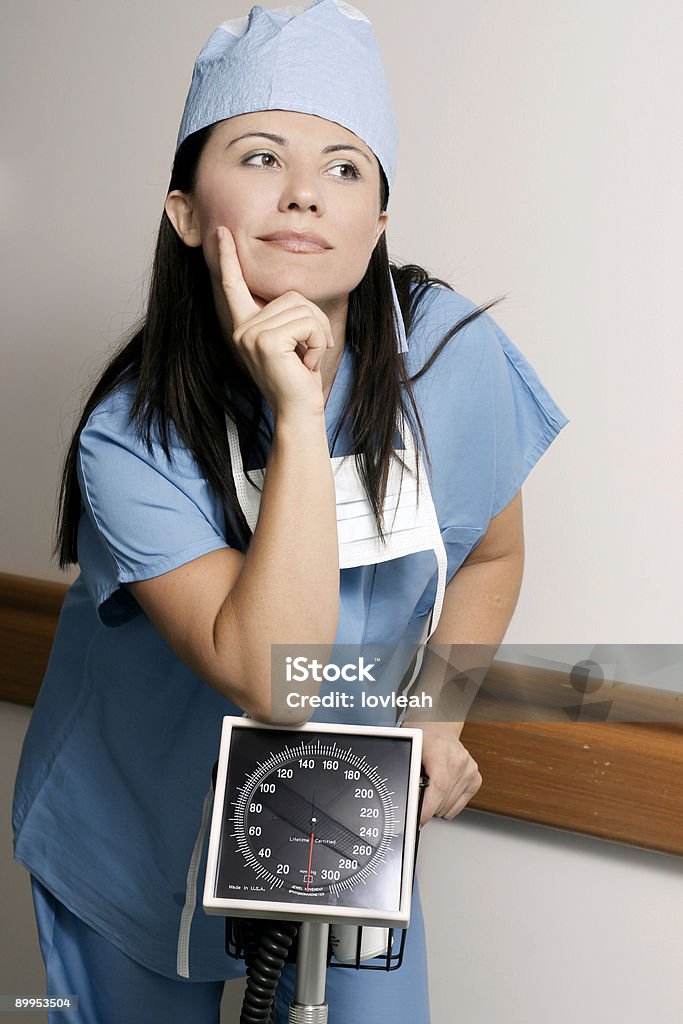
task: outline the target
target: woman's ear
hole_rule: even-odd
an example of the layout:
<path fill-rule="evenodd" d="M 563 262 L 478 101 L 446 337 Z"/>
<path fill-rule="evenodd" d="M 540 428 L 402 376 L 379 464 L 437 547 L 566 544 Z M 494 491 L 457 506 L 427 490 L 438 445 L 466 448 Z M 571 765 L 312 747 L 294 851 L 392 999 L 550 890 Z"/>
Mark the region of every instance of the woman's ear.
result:
<path fill-rule="evenodd" d="M 179 190 L 174 190 L 168 194 L 165 204 L 165 211 L 176 232 L 183 242 L 190 247 L 197 247 L 201 245 L 201 234 L 191 201 L 187 194 Z"/>
<path fill-rule="evenodd" d="M 376 245 L 386 227 L 389 217 L 388 212 L 384 211 L 379 214 L 376 232 L 374 245 Z"/>

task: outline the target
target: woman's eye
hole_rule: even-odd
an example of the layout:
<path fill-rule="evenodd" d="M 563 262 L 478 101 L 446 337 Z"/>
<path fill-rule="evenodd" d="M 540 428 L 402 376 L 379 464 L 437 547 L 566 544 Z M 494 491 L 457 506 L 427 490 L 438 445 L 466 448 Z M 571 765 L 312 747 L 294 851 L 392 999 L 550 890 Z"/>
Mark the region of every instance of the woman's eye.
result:
<path fill-rule="evenodd" d="M 275 159 L 274 155 L 268 152 L 258 152 L 260 153 L 255 153 L 244 159 L 243 163 L 247 164 L 254 159 L 261 157 L 266 157 L 272 160 L 276 160 Z M 268 166 L 273 166 L 271 165 L 265 165 Z"/>
<path fill-rule="evenodd" d="M 360 174 L 354 164 L 350 162 L 346 162 L 335 165 L 335 168 L 347 168 L 351 170 L 351 175 L 346 174 L 341 176 L 351 180 L 359 178 Z"/>
<path fill-rule="evenodd" d="M 360 173 L 354 164 L 350 162 L 342 162 L 334 165 L 331 170 L 345 169 L 348 173 L 337 175 L 343 179 L 352 180 L 360 178 Z M 253 160 L 266 158 L 271 161 L 276 161 L 277 158 L 271 153 L 263 150 L 262 152 L 254 153 L 245 158 L 242 162 L 249 165 Z M 261 162 L 260 166 L 265 167 L 273 167 L 272 163 L 265 164 Z"/>

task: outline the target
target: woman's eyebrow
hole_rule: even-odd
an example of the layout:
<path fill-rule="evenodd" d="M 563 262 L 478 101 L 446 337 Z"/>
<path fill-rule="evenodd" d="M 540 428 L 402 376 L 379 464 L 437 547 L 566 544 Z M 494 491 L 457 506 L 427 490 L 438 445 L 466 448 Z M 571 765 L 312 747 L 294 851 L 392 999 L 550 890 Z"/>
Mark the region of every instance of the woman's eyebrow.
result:
<path fill-rule="evenodd" d="M 233 139 L 226 145 L 225 149 L 229 148 L 233 144 L 245 138 L 252 137 L 261 137 L 269 140 L 284 147 L 288 146 L 288 140 L 283 136 L 273 133 L 252 131 L 245 133 Z M 355 146 L 346 144 L 332 144 L 325 147 L 321 152 L 325 154 L 335 152 L 342 150 L 348 150 L 356 152 L 363 156 L 366 161 L 371 164 L 371 160 L 362 150 Z"/>

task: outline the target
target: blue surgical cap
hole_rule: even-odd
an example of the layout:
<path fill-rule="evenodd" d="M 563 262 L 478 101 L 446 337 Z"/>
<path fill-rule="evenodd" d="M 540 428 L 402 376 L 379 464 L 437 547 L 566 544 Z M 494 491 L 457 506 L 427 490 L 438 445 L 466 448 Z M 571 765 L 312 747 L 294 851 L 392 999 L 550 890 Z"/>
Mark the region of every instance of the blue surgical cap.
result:
<path fill-rule="evenodd" d="M 215 29 L 196 59 L 176 145 L 176 152 L 188 135 L 224 119 L 251 112 L 278 109 L 314 114 L 349 129 L 372 150 L 384 171 L 390 191 L 395 173 L 399 133 L 377 40 L 370 21 L 362 12 L 343 0 L 316 0 L 308 7 L 292 5 L 272 10 L 256 4 L 247 16 L 224 22 Z M 390 279 L 397 325 L 399 351 L 408 349 L 394 285 Z"/>
<path fill-rule="evenodd" d="M 398 128 L 376 38 L 371 23 L 361 12 L 342 0 L 316 0 L 308 7 L 292 5 L 273 10 L 258 5 L 251 8 L 248 16 L 221 23 L 214 31 L 197 57 L 177 140 L 176 151 L 188 135 L 218 121 L 249 112 L 278 109 L 314 114 L 339 124 L 356 134 L 373 151 L 384 171 L 390 188 L 394 178 L 398 141 Z"/>

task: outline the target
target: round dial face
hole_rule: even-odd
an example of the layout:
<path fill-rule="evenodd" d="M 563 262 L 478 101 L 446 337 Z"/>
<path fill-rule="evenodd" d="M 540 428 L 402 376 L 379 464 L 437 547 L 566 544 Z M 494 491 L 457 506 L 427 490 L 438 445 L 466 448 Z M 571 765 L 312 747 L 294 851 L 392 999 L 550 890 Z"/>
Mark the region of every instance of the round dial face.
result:
<path fill-rule="evenodd" d="M 400 898 L 400 884 L 410 752 L 410 743 L 389 737 L 333 735 L 309 732 L 295 734 L 249 728 L 232 732 L 219 867 L 217 895 L 288 902 L 311 902 L 334 906 L 366 906 L 392 910 Z"/>

